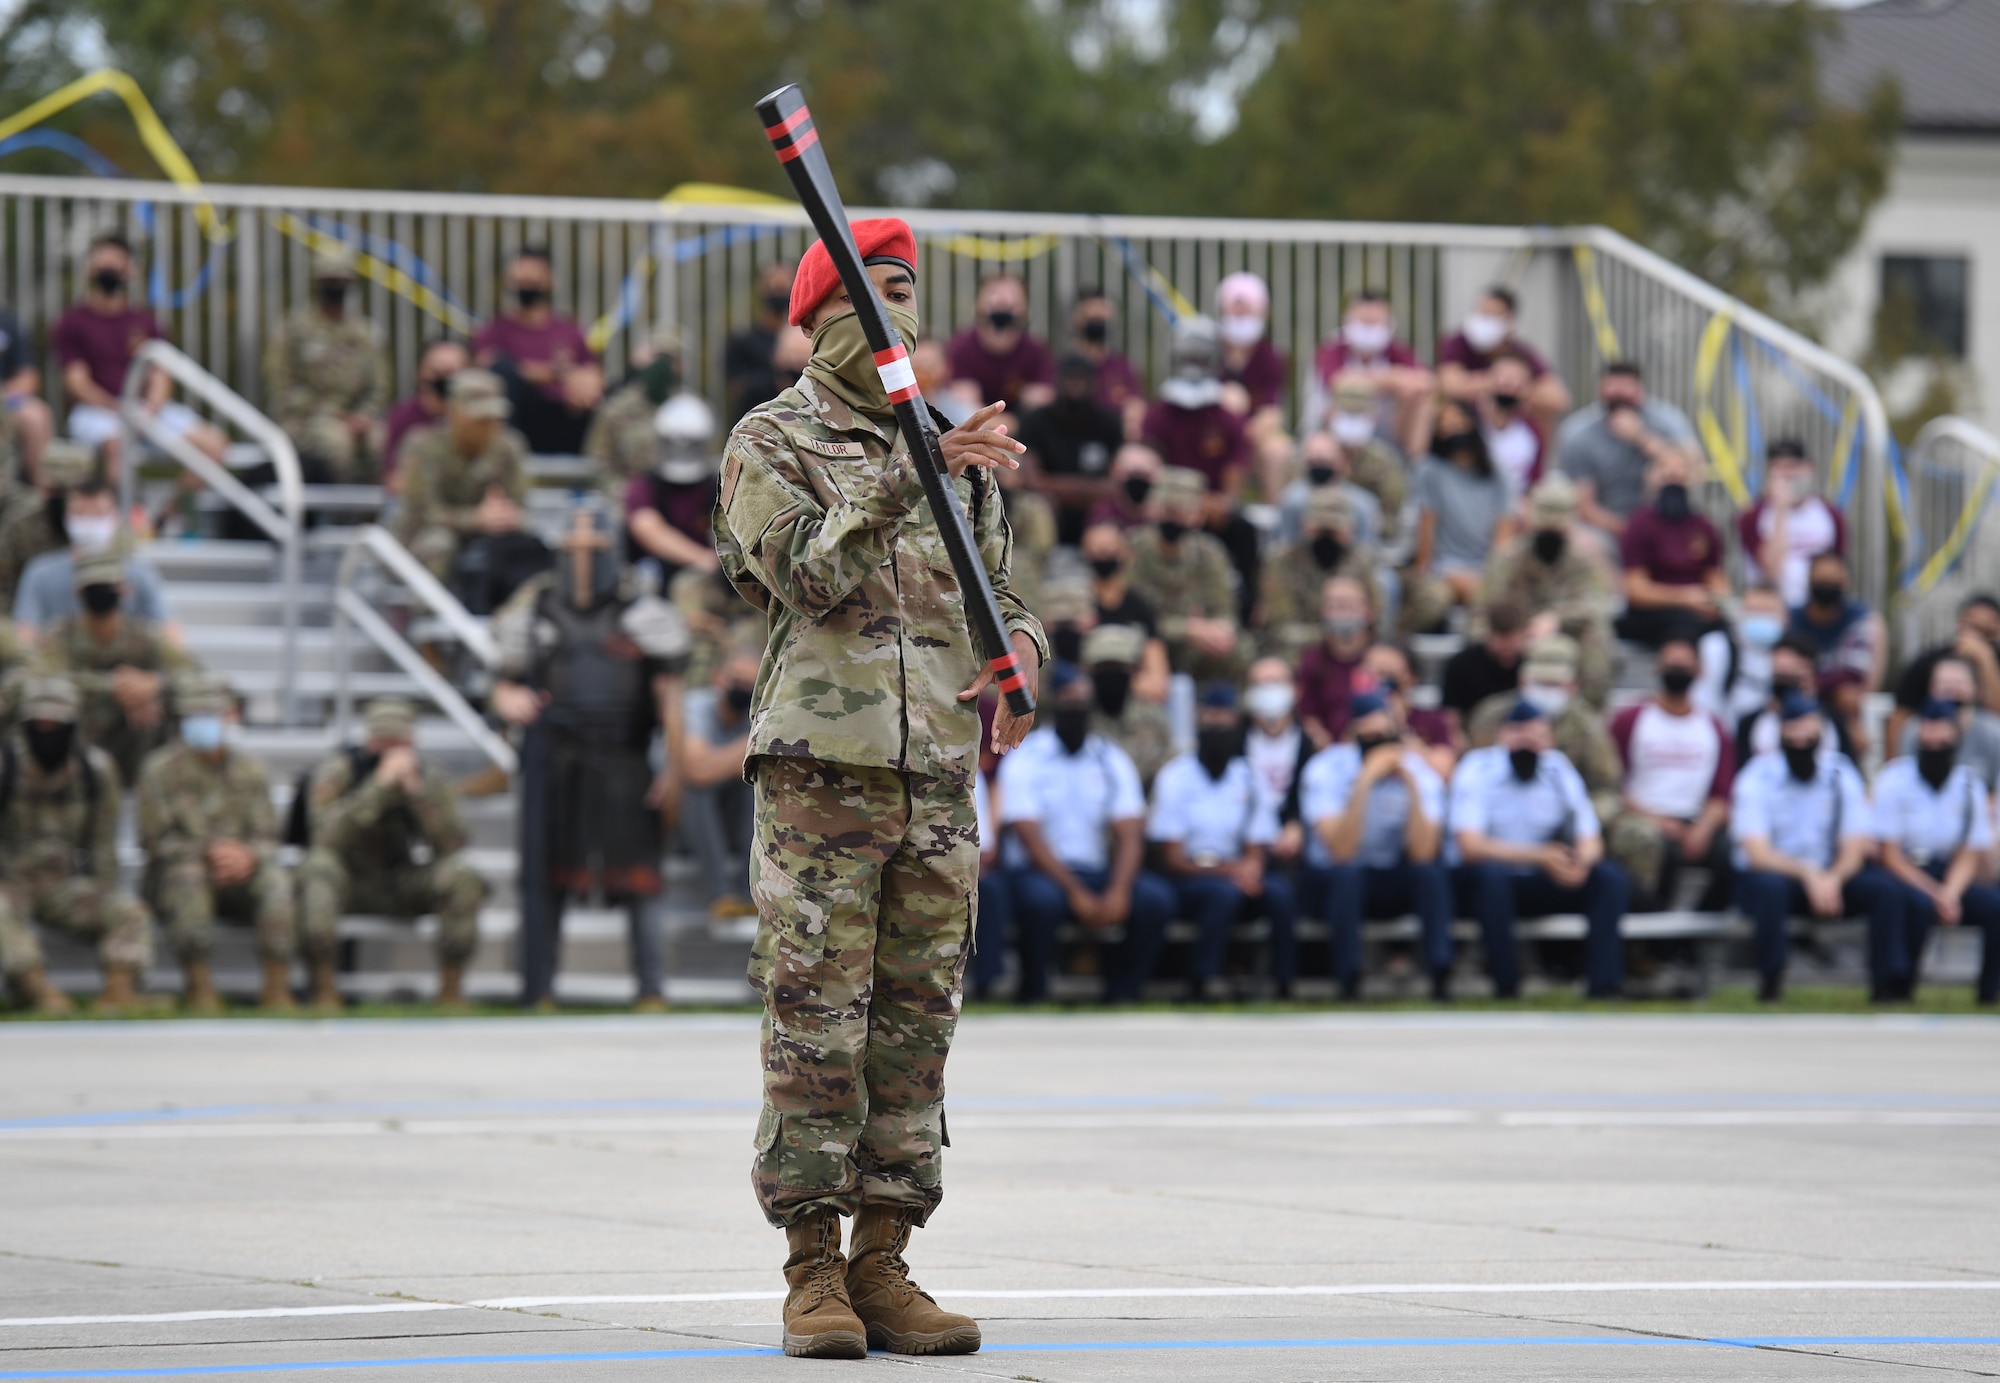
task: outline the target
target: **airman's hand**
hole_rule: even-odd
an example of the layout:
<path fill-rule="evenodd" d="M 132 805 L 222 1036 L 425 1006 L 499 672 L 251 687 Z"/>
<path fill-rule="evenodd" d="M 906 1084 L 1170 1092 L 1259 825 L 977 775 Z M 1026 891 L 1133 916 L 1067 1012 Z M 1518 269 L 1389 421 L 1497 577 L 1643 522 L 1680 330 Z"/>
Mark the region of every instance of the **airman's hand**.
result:
<path fill-rule="evenodd" d="M 943 434 L 940 439 L 940 447 L 950 474 L 956 480 L 970 464 L 1008 470 L 1019 469 L 1018 455 L 1027 449 L 1009 435 L 1005 423 L 987 425 L 1007 408 L 1004 402 L 995 402 L 975 412 L 962 424 Z"/>
<path fill-rule="evenodd" d="M 998 706 L 993 724 L 991 746 L 996 755 L 1004 755 L 1019 745 L 1033 725 L 1034 717 L 1015 717 L 1003 696 Z M 1020 671 L 1028 687 L 1033 688 L 1038 684 L 1040 665 L 1039 653 L 1033 640 L 1025 633 L 1017 631 L 1011 635 L 1012 647 L 1019 660 Z M 979 696 L 994 680 L 992 667 L 984 667 L 970 685 L 957 696 L 959 701 L 976 701 Z"/>

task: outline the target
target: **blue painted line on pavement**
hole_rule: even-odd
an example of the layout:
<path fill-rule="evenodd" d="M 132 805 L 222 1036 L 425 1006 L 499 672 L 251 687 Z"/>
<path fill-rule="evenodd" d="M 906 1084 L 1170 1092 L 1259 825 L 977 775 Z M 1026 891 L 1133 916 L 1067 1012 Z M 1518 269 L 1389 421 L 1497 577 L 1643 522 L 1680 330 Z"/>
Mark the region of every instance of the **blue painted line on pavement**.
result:
<path fill-rule="evenodd" d="M 1761 1349 L 1860 1346 L 2000 1346 L 2000 1336 L 1902 1335 L 1823 1335 L 1674 1338 L 1655 1336 L 1581 1336 L 1360 1337 L 986 1344 L 981 1353 L 1018 1353 L 1216 1351 L 1248 1349 L 1404 1349 L 1530 1347 L 1615 1347 Z M 382 1368 L 620 1363 L 780 1356 L 774 1348 L 736 1347 L 728 1348 L 495 1355 L 433 1356 L 128 1368 L 0 1371 L 0 1383 L 17 1381 L 185 1377 Z"/>

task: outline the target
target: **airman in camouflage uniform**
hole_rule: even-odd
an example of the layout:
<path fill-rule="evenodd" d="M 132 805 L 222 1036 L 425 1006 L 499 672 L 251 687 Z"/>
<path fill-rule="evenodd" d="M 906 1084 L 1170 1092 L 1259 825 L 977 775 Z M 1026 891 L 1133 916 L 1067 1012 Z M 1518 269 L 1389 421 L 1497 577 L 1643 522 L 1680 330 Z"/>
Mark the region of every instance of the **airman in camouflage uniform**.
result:
<path fill-rule="evenodd" d="M 815 352 L 798 384 L 745 414 L 728 439 L 713 528 L 723 568 L 740 592 L 770 616 L 770 634 L 754 693 L 744 776 L 754 785 L 752 892 L 760 917 L 749 977 L 763 999 L 764 1100 L 755 1140 L 752 1184 L 767 1220 L 788 1230 L 786 1350 L 801 1354 L 859 1358 L 862 1326 L 891 1348 L 913 1353 L 910 1330 L 937 1333 L 925 1352 L 977 1349 L 977 1324 L 939 1309 L 908 1283 L 900 1248 L 942 1199 L 943 1071 L 957 1019 L 976 902 L 979 846 L 971 783 L 978 766 L 981 726 L 972 691 L 992 681 L 968 631 L 960 586 L 863 334 L 817 244 L 801 265 L 791 320 L 812 332 Z M 944 437 L 946 459 L 965 472 L 953 482 L 1030 684 L 1047 649 L 1039 626 L 1010 587 L 1012 533 L 987 465 L 1011 463 L 1019 445 L 985 427 L 991 407 Z M 861 223 L 856 235 L 881 293 L 907 344 L 915 341 L 914 239 L 900 222 Z M 1028 729 L 1001 705 L 993 736 L 1005 748 Z M 856 1215 L 852 1256 L 842 1267 L 837 1213 Z"/>
<path fill-rule="evenodd" d="M 90 480 L 97 470 L 96 458 L 86 446 L 62 439 L 51 439 L 44 452 L 41 484 L 36 489 L 20 491 L 8 500 L 0 515 L 0 613 L 11 612 L 22 573 L 32 558 L 68 545 L 64 521 L 66 492 Z"/>
<path fill-rule="evenodd" d="M 1117 743 L 1133 760 L 1144 786 L 1148 788 L 1161 767 L 1174 756 L 1171 727 L 1165 705 L 1131 694 L 1131 681 L 1145 652 L 1145 636 L 1141 629 L 1128 625 L 1103 625 L 1091 630 L 1082 643 L 1081 660 L 1092 676 L 1097 700 L 1089 729 Z"/>
<path fill-rule="evenodd" d="M 1026 608 L 1038 611 L 1048 557 L 1056 545 L 1058 533 L 1055 511 L 1046 496 L 1017 484 L 1002 482 L 1001 491 L 1009 525 L 1013 533 L 1013 590 Z"/>
<path fill-rule="evenodd" d="M 1335 440 L 1344 478 L 1374 495 L 1382 513 L 1379 541 L 1384 549 L 1393 549 L 1398 539 L 1411 476 L 1410 469 L 1398 451 L 1378 433 L 1356 446 Z M 1377 397 L 1371 384 L 1364 378 L 1350 374 L 1333 390 L 1336 410 L 1356 415 L 1373 414 L 1377 408 Z"/>
<path fill-rule="evenodd" d="M 1299 654 L 1325 637 L 1321 613 L 1325 582 L 1336 577 L 1347 576 L 1362 584 L 1375 611 L 1386 609 L 1376 571 L 1375 551 L 1355 542 L 1353 504 L 1339 486 L 1328 484 L 1312 490 L 1307 501 L 1299 541 L 1275 548 L 1262 564 L 1261 639 L 1265 655 L 1281 657 L 1296 667 Z"/>
<path fill-rule="evenodd" d="M 691 640 L 689 663 L 684 679 L 687 686 L 705 686 L 733 648 L 745 647 L 764 648 L 768 630 L 763 612 L 742 600 L 723 572 L 685 569 L 675 575 L 667 593 L 687 624 Z"/>
<path fill-rule="evenodd" d="M 624 482 L 653 469 L 661 451 L 654 424 L 657 411 L 681 386 L 679 334 L 671 329 L 657 329 L 648 340 L 651 358 L 637 376 L 608 395 L 595 413 L 584 439 L 583 454 L 597 462 L 607 480 L 614 482 L 622 502 Z"/>
<path fill-rule="evenodd" d="M 277 859 L 278 828 L 265 770 L 259 762 L 229 746 L 224 733 L 234 709 L 227 689 L 206 676 L 182 677 L 174 694 L 181 720 L 181 740 L 151 754 L 141 770 L 138 786 L 139 835 L 147 854 L 146 891 L 182 963 L 188 1009 L 199 1012 L 220 1009 L 208 965 L 217 914 L 253 925 L 265 977 L 260 1003 L 268 1011 L 292 1010 L 289 971 L 295 952 L 295 910 L 291 877 Z"/>
<path fill-rule="evenodd" d="M 107 752 L 118 765 L 122 781 L 136 783 L 144 757 L 167 742 L 171 727 L 173 676 L 195 670 L 195 662 L 150 621 L 123 611 L 124 581 L 121 559 L 113 552 L 101 552 L 75 561 L 73 582 L 81 609 L 75 614 L 60 617 L 47 626 L 35 647 L 40 670 L 72 679 L 81 694 L 80 732 L 84 742 Z"/>
<path fill-rule="evenodd" d="M 525 504 L 528 488 L 526 440 L 505 424 L 509 407 L 500 377 L 482 369 L 466 369 L 452 376 L 445 425 L 411 434 L 400 450 L 399 473 L 404 479 L 404 505 L 397 529 L 397 537 L 440 579 L 448 579 L 464 542 L 482 532 L 481 505 L 490 492 L 498 492 L 517 507 Z"/>
<path fill-rule="evenodd" d="M 1603 709 L 1611 684 L 1615 643 L 1611 619 L 1617 602 L 1608 570 L 1570 533 L 1578 506 L 1574 484 L 1558 473 L 1540 480 L 1530 498 L 1531 526 L 1505 550 L 1491 560 L 1482 581 L 1475 618 L 1475 634 L 1484 621 L 1478 616 L 1503 594 L 1516 594 L 1535 612 L 1554 612 L 1562 632 L 1575 640 L 1579 648 L 1581 693 L 1598 711 Z"/>
<path fill-rule="evenodd" d="M 340 999 L 333 970 L 339 917 L 350 911 L 412 919 L 434 913 L 439 921 L 440 1004 L 453 1007 L 463 1003 L 463 971 L 478 942 L 478 911 L 487 893 L 484 881 L 460 853 L 468 841 L 454 789 L 437 771 L 419 762 L 414 747 L 415 712 L 409 701 L 381 697 L 367 708 L 364 749 L 336 754 L 315 770 L 310 787 L 311 846 L 299 868 L 301 927 L 313 978 L 314 1005 L 337 1009 Z"/>
<path fill-rule="evenodd" d="M 1246 664 L 1247 642 L 1238 627 L 1234 568 L 1221 541 L 1201 528 L 1206 482 L 1199 472 L 1180 467 L 1166 467 L 1152 487 L 1146 504 L 1150 522 L 1131 533 L 1131 584 L 1153 603 L 1159 615 L 1158 626 L 1174 671 L 1189 673 L 1199 683 L 1236 680 Z M 1198 628 L 1227 631 L 1228 648 L 1202 647 L 1191 635 L 1191 621 Z"/>
<path fill-rule="evenodd" d="M 125 1011 L 136 1005 L 138 977 L 151 960 L 151 919 L 142 903 L 118 887 L 117 833 L 121 785 L 116 765 L 102 752 L 79 743 L 75 735 L 78 698 L 75 686 L 63 678 L 31 678 L 23 690 L 20 725 L 8 734 L 0 754 L 0 968 L 19 997 L 47 1013 L 68 1012 L 70 1001 L 46 981 L 35 922 L 96 940 L 106 979 L 96 1008 L 101 1014 Z"/>
<path fill-rule="evenodd" d="M 315 303 L 297 310 L 268 340 L 263 364 L 267 405 L 273 418 L 292 440 L 304 464 L 333 483 L 373 484 L 380 479 L 384 413 L 391 395 L 388 361 L 378 330 L 364 318 L 349 312 L 346 299 L 355 276 L 352 251 L 336 245 L 314 254 L 311 269 Z"/>

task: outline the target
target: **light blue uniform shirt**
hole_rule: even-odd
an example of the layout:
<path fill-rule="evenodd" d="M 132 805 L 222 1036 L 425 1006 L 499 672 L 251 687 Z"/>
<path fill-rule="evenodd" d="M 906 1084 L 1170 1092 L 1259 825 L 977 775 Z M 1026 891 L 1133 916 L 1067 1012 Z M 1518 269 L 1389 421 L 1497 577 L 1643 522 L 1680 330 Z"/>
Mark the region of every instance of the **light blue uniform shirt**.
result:
<path fill-rule="evenodd" d="M 1843 754 L 1821 752 L 1813 780 L 1802 784 L 1791 776 L 1781 751 L 1757 754 L 1736 778 L 1732 794 L 1731 829 L 1736 867 L 1749 868 L 1743 841 L 1762 836 L 1776 852 L 1821 869 L 1830 867 L 1837 855 L 1836 830 L 1840 840 L 1874 838 L 1873 816 L 1860 773 Z"/>
<path fill-rule="evenodd" d="M 1194 755 L 1184 755 L 1163 765 L 1154 782 L 1154 804 L 1148 827 L 1148 838 L 1160 842 L 1179 842 L 1191 862 L 1230 861 L 1242 856 L 1247 845 L 1267 845 L 1276 839 L 1280 831 L 1275 809 L 1259 789 L 1246 760 L 1239 756 L 1231 761 L 1220 779 L 1212 779 Z"/>
<path fill-rule="evenodd" d="M 1934 790 L 1918 773 L 1915 757 L 1901 757 L 1885 765 L 1876 779 L 1873 808 L 1876 838 L 1896 844 L 1917 865 L 1946 864 L 1964 846 L 1979 851 L 1990 849 L 1995 838 L 1987 795 L 1964 765 L 1955 765 L 1941 788 Z"/>
<path fill-rule="evenodd" d="M 1101 870 L 1108 867 L 1108 839 L 1111 822 L 1145 818 L 1146 804 L 1140 777 L 1130 756 L 1119 746 L 1099 734 L 1089 734 L 1076 755 L 1067 754 L 1051 726 L 1032 731 L 1021 746 L 1001 760 L 999 775 L 1002 825 L 1035 822 L 1054 855 L 1072 870 Z M 1019 865 L 1028 864 L 1025 850 L 1020 850 Z"/>
<path fill-rule="evenodd" d="M 1307 827 L 1306 862 L 1322 868 L 1335 863 L 1320 834 L 1320 823 L 1345 813 L 1361 771 L 1362 755 L 1353 743 L 1336 743 L 1314 755 L 1303 769 L 1300 786 L 1300 813 Z M 1359 846 L 1353 863 L 1368 868 L 1388 868 L 1403 863 L 1405 834 L 1410 806 L 1410 789 L 1400 776 L 1390 775 L 1377 782 L 1369 793 Z M 1416 781 L 1419 809 L 1428 820 L 1443 824 L 1446 792 L 1444 781 L 1418 752 L 1405 748 L 1401 762 Z"/>
<path fill-rule="evenodd" d="M 1597 837 L 1601 830 L 1584 783 L 1576 769 L 1560 751 L 1551 748 L 1540 754 L 1536 776 L 1524 784 L 1514 776 L 1508 749 L 1498 744 L 1466 753 L 1454 772 L 1450 790 L 1449 827 L 1452 834 L 1469 830 L 1511 845 L 1541 845 L 1563 840 L 1573 843 Z M 1448 859 L 1455 864 L 1462 861 L 1454 839 Z M 1533 873 L 1533 865 L 1515 865 L 1517 872 Z"/>

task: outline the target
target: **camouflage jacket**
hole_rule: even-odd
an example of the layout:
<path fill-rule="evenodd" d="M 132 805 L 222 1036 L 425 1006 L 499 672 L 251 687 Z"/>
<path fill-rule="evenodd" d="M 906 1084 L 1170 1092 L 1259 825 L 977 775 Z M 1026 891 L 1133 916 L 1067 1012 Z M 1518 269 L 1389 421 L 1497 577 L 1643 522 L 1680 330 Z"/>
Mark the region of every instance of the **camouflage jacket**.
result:
<path fill-rule="evenodd" d="M 1014 536 L 1011 578 L 1014 592 L 1027 609 L 1039 607 L 1043 577 L 1049 554 L 1055 546 L 1058 533 L 1055 512 L 1046 497 L 1035 492 L 1017 488 L 1003 491 L 1008 521 Z"/>
<path fill-rule="evenodd" d="M 8 503 L 0 530 L 0 614 L 11 614 L 22 575 L 32 558 L 67 545 L 67 537 L 54 523 L 45 495 L 30 491 L 26 496 Z"/>
<path fill-rule="evenodd" d="M 1535 611 L 1549 610 L 1555 612 L 1565 632 L 1579 638 L 1589 626 L 1607 625 L 1617 604 L 1607 571 L 1571 542 L 1557 562 L 1549 565 L 1533 555 L 1531 533 L 1518 536 L 1507 549 L 1490 560 L 1479 589 L 1478 604 L 1481 613 L 1504 594 L 1517 594 Z"/>
<path fill-rule="evenodd" d="M 199 667 L 193 658 L 175 645 L 151 622 L 125 612 L 113 640 L 101 644 L 90 635 L 81 616 L 63 616 L 51 623 L 37 642 L 35 660 L 41 670 L 70 678 L 76 685 L 81 699 L 79 726 L 86 741 L 98 744 L 125 723 L 124 712 L 112 694 L 115 670 L 122 667 L 163 674 L 162 697 L 171 705 L 171 677 Z"/>
<path fill-rule="evenodd" d="M 296 311 L 268 340 L 263 363 L 266 405 L 275 421 L 290 431 L 316 413 L 379 415 L 386 409 L 390 394 L 388 362 L 379 333 L 367 320 L 351 315 L 333 322 L 312 306 Z"/>
<path fill-rule="evenodd" d="M 1575 697 L 1550 723 L 1552 746 L 1563 753 L 1577 770 L 1602 815 L 1606 793 L 1614 805 L 1621 795 L 1625 776 L 1622 763 L 1603 716 L 1580 697 Z M 1518 692 L 1508 691 L 1487 696 L 1475 706 L 1465 728 L 1470 748 L 1483 748 L 1495 744 L 1500 725 L 1519 698 Z"/>
<path fill-rule="evenodd" d="M 278 828 L 265 769 L 254 759 L 233 749 L 225 751 L 220 763 L 213 762 L 180 742 L 155 751 L 142 766 L 138 786 L 139 835 L 152 868 L 200 859 L 209 843 L 226 839 L 252 846 L 262 861 L 271 860 L 278 846 Z"/>
<path fill-rule="evenodd" d="M 497 486 L 517 503 L 525 503 L 528 488 L 526 439 L 510 428 L 503 430 L 492 446 L 475 458 L 465 459 L 452 444 L 449 428 L 439 427 L 412 434 L 401 447 L 398 473 L 404 477 L 404 507 L 396 533 L 405 544 L 426 527 L 441 526 L 463 534 L 477 529 L 478 509 L 489 488 Z"/>
<path fill-rule="evenodd" d="M 1385 442 L 1376 437 L 1350 456 L 1349 479 L 1356 485 L 1370 492 L 1378 501 L 1381 511 L 1381 530 L 1377 537 L 1385 547 L 1396 541 L 1408 491 L 1410 471 L 1398 454 Z"/>
<path fill-rule="evenodd" d="M 584 440 L 584 454 L 622 482 L 652 469 L 659 454 L 659 443 L 652 425 L 657 408 L 647 396 L 643 380 L 635 380 L 614 391 L 597 410 Z"/>
<path fill-rule="evenodd" d="M 438 859 L 462 849 L 469 838 L 462 823 L 455 790 L 428 765 L 420 765 L 421 789 L 414 797 L 399 787 L 387 787 L 370 775 L 358 785 L 353 784 L 354 769 L 345 752 L 326 760 L 314 773 L 310 791 L 312 846 L 337 853 L 351 874 L 361 872 L 395 873 L 419 861 L 419 847 Z"/>
<path fill-rule="evenodd" d="M 728 440 L 713 526 L 721 566 L 739 592 L 769 616 L 769 636 L 754 695 L 746 776 L 762 755 L 805 757 L 858 766 L 882 766 L 966 782 L 977 764 L 980 724 L 974 704 L 956 699 L 984 663 L 967 626 L 962 593 L 914 464 L 893 425 L 885 430 L 805 380 L 740 419 Z M 1046 636 L 1010 585 L 1012 534 L 991 478 L 970 470 L 955 483 L 1009 632 L 1027 632 L 1046 658 Z"/>
<path fill-rule="evenodd" d="M 667 593 L 687 624 L 691 642 L 689 663 L 684 675 L 688 686 L 705 685 L 736 643 L 762 645 L 769 633 L 763 611 L 746 603 L 721 571 L 706 572 L 688 568 L 676 574 Z"/>
<path fill-rule="evenodd" d="M 0 815 L 0 878 L 12 880 L 48 880 L 87 874 L 109 888 L 118 881 L 117 833 L 122 787 L 115 763 L 101 750 L 81 747 L 56 774 L 44 774 L 29 752 L 18 728 L 7 735 L 4 754 L 12 761 L 13 792 Z M 86 761 L 96 789 L 89 787 L 79 756 Z"/>
<path fill-rule="evenodd" d="M 1367 590 L 1374 611 L 1384 609 L 1373 551 L 1351 544 L 1333 570 L 1323 569 L 1314 558 L 1309 541 L 1302 541 L 1277 547 L 1264 559 L 1260 579 L 1264 651 L 1293 659 L 1306 647 L 1320 640 L 1324 633 L 1321 613 L 1325 583 L 1337 576 L 1354 578 Z"/>
<path fill-rule="evenodd" d="M 1144 787 L 1148 790 L 1161 767 L 1174 756 L 1170 722 L 1165 706 L 1133 696 L 1128 698 L 1121 715 L 1114 719 L 1098 709 L 1092 711 L 1090 729 L 1115 743 L 1133 759 Z"/>
<path fill-rule="evenodd" d="M 1157 611 L 1159 631 L 1179 666 L 1188 618 L 1236 619 L 1234 571 L 1225 548 L 1215 536 L 1201 530 L 1185 533 L 1171 555 L 1166 552 L 1156 527 L 1148 524 L 1130 532 L 1133 559 L 1128 580 L 1131 586 L 1151 601 Z"/>

